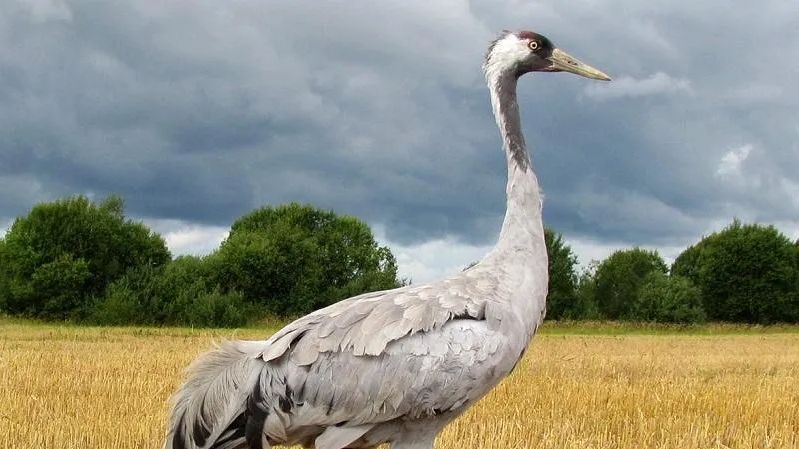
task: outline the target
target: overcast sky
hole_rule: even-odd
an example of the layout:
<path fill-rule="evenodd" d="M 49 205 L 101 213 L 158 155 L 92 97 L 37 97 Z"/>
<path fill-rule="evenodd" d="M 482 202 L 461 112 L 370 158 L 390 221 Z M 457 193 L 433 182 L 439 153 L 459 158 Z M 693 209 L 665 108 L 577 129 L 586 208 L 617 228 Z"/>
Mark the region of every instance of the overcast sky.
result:
<path fill-rule="evenodd" d="M 636 0 L 518 1 L 175 1 L 153 0 L 121 1 L 0 0 L 0 230 L 36 203 L 78 193 L 100 198 L 115 192 L 125 197 L 128 215 L 142 219 L 165 236 L 173 253 L 207 253 L 216 247 L 235 218 L 261 205 L 300 201 L 364 218 L 398 257 L 403 274 L 419 281 L 434 279 L 476 260 L 495 242 L 504 209 L 505 165 L 479 65 L 488 42 L 502 29 L 532 29 L 549 37 L 556 45 L 613 76 L 613 83 L 599 83 L 567 74 L 527 75 L 519 87 L 524 129 L 546 197 L 544 221 L 565 235 L 584 264 L 617 248 L 636 245 L 659 249 L 669 259 L 704 234 L 721 228 L 734 218 L 775 224 L 792 238 L 799 237 L 799 13 L 796 0 L 640 2 Z"/>

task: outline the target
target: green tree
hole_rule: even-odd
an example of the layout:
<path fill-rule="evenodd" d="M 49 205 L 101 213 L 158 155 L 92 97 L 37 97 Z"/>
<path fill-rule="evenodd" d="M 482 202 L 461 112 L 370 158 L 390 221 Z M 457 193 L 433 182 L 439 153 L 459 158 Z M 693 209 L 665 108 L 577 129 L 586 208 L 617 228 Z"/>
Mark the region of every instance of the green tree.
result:
<path fill-rule="evenodd" d="M 10 291 L 10 280 L 5 269 L 1 268 L 8 266 L 8 260 L 6 254 L 6 245 L 4 239 L 0 237 L 0 313 L 8 309 L 6 302 L 8 299 L 8 294 Z"/>
<path fill-rule="evenodd" d="M 112 196 L 96 205 L 83 195 L 35 205 L 28 215 L 16 219 L 4 239 L 4 262 L 0 268 L 0 278 L 6 278 L 0 285 L 0 302 L 9 313 L 59 319 L 82 316 L 94 297 L 102 296 L 108 284 L 122 276 L 129 268 L 137 266 L 159 266 L 169 261 L 170 255 L 162 238 L 140 223 L 124 219 L 123 202 L 119 197 Z"/>
<path fill-rule="evenodd" d="M 639 320 L 661 322 L 688 323 L 697 323 L 705 321 L 706 317 L 702 304 L 700 290 L 686 278 L 679 276 L 668 276 L 657 269 L 648 274 L 631 308 L 630 317 Z"/>
<path fill-rule="evenodd" d="M 672 272 L 689 278 L 699 287 L 706 312 L 711 319 L 742 322 L 767 323 L 778 321 L 799 321 L 799 295 L 796 288 L 799 283 L 799 262 L 797 255 L 796 245 L 774 227 L 756 224 L 743 224 L 735 219 L 728 227 L 707 237 L 681 254 L 675 261 Z"/>
<path fill-rule="evenodd" d="M 234 327 L 243 325 L 258 314 L 252 305 L 246 303 L 242 295 L 236 291 L 223 292 L 219 286 L 211 284 L 207 266 L 203 259 L 191 256 L 182 256 L 164 266 L 158 267 L 143 266 L 134 268 L 108 287 L 106 295 L 96 303 L 89 318 L 93 323 L 109 325 L 131 324 L 158 325 L 164 324 L 197 326 Z"/>
<path fill-rule="evenodd" d="M 563 318 L 571 319 L 587 319 L 594 320 L 602 318 L 596 298 L 596 273 L 598 268 L 599 262 L 593 259 L 586 268 L 579 274 L 576 287 L 576 298 L 574 306 L 569 309 Z"/>
<path fill-rule="evenodd" d="M 701 241 L 685 249 L 673 262 L 670 269 L 671 274 L 684 277 L 689 279 L 696 284 L 699 282 L 700 266 L 700 257 L 703 251 L 712 239 L 711 237 L 704 237 Z"/>
<path fill-rule="evenodd" d="M 390 250 L 377 244 L 367 224 L 353 217 L 342 216 L 307 205 L 292 204 L 260 208 L 233 223 L 230 234 L 210 260 L 215 284 L 240 292 L 249 300 L 263 305 L 271 312 L 278 315 L 295 315 L 309 312 L 347 297 L 365 292 L 399 287 L 396 261 Z"/>
<path fill-rule="evenodd" d="M 666 273 L 667 267 L 660 255 L 655 251 L 649 251 L 637 248 L 626 250 L 619 250 L 600 263 L 596 271 L 595 288 L 595 297 L 601 313 L 607 318 L 612 319 L 629 318 L 632 305 L 635 301 L 647 275 L 654 271 Z"/>
<path fill-rule="evenodd" d="M 572 317 L 576 314 L 577 298 L 576 292 L 577 276 L 575 269 L 577 258 L 560 234 L 549 228 L 545 228 L 545 240 L 548 257 L 549 282 L 547 300 L 547 319 L 557 319 Z"/>

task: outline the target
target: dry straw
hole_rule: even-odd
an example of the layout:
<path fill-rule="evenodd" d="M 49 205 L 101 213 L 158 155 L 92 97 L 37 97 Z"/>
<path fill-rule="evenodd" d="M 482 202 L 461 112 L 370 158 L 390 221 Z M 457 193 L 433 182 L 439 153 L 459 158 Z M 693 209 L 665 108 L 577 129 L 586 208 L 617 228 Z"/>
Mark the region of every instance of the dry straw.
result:
<path fill-rule="evenodd" d="M 738 335 L 563 335 L 551 333 L 539 336 L 516 372 L 479 404 L 445 430 L 435 447 L 442 449 L 480 448 L 601 449 L 673 448 L 688 449 L 724 448 L 777 449 L 799 448 L 799 334 L 758 332 Z M 107 329 L 30 325 L 11 322 L 0 326 L 0 448 L 61 449 L 107 448 L 122 449 L 154 449 L 162 447 L 168 397 L 180 381 L 182 368 L 214 339 L 232 336 L 231 331 Z M 247 330 L 237 337 L 260 338 L 267 331 Z"/>

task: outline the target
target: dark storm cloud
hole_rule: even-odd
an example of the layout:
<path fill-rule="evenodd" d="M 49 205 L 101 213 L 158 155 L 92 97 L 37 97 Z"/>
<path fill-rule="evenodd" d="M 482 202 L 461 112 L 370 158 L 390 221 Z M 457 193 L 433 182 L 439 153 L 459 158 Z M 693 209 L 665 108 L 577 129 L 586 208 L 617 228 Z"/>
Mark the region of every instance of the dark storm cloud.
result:
<path fill-rule="evenodd" d="M 411 243 L 449 235 L 468 242 L 485 243 L 493 240 L 504 209 L 504 165 L 479 66 L 487 41 L 502 28 L 533 28 L 582 59 L 614 75 L 616 82 L 602 86 L 570 75 L 543 74 L 520 81 L 523 121 L 546 194 L 546 221 L 571 236 L 648 244 L 682 242 L 733 216 L 791 223 L 799 222 L 798 128 L 795 122 L 799 95 L 793 85 L 799 70 L 784 59 L 799 47 L 798 12 L 788 1 L 730 6 L 723 2 L 677 3 L 655 7 L 632 1 L 532 2 L 210 2 L 83 2 L 0 0 L 0 222 L 23 212 L 34 202 L 76 193 L 102 196 L 116 191 L 126 198 L 131 215 L 225 226 L 254 206 L 301 200 L 360 216 L 382 226 L 392 242 Z"/>
<path fill-rule="evenodd" d="M 493 2 L 478 2 L 475 10 L 490 26 L 499 26 L 512 16 L 513 26 L 540 22 L 555 43 L 614 75 L 614 83 L 604 84 L 539 76 L 521 89 L 530 139 L 537 144 L 536 158 L 548 199 L 544 218 L 569 235 L 642 244 L 668 245 L 692 240 L 710 227 L 736 216 L 752 220 L 792 223 L 793 233 L 799 225 L 798 183 L 799 135 L 795 120 L 799 107 L 799 91 L 792 86 L 799 75 L 799 64 L 784 64 L 787 55 L 799 49 L 799 10 L 787 2 L 779 1 L 734 5 L 723 2 L 682 2 L 654 6 L 632 1 L 511 4 L 498 12 Z M 752 148 L 734 171 L 720 174 L 722 159 L 744 147 Z"/>

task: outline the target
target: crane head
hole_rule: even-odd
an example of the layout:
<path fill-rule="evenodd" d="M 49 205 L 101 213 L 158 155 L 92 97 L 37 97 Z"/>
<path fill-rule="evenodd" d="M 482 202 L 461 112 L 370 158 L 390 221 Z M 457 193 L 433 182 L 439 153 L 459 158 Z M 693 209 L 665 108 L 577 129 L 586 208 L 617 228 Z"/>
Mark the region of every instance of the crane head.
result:
<path fill-rule="evenodd" d="M 531 31 L 521 31 L 517 32 L 506 32 L 490 45 L 484 65 L 484 70 L 488 73 L 497 71 L 514 73 L 517 77 L 530 72 L 568 72 L 593 79 L 609 81 L 610 77 L 601 71 L 586 64 L 562 50 L 554 46 L 550 40 L 544 36 Z"/>

